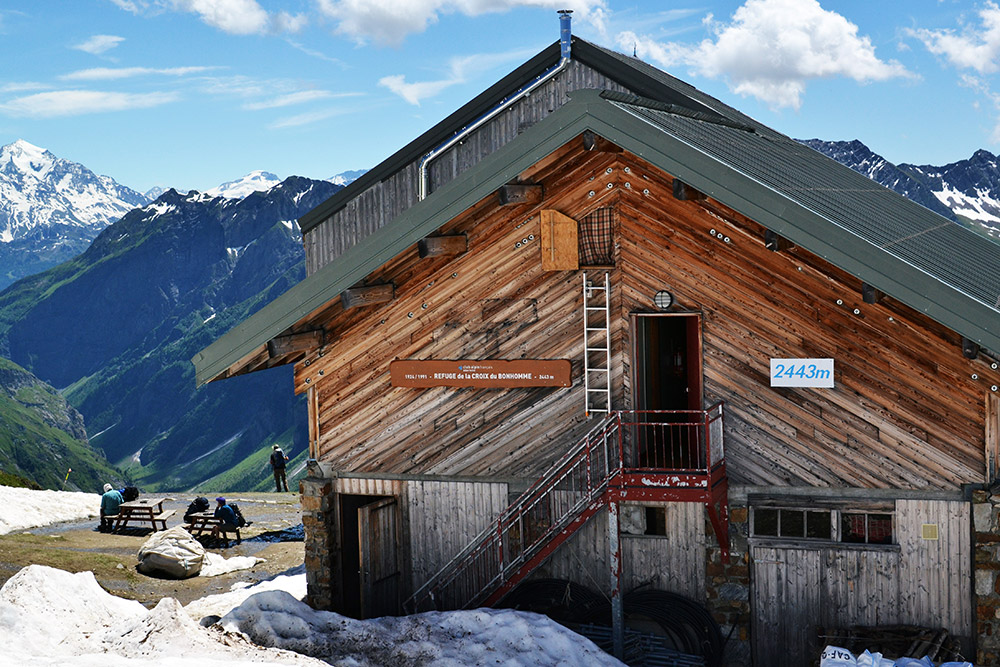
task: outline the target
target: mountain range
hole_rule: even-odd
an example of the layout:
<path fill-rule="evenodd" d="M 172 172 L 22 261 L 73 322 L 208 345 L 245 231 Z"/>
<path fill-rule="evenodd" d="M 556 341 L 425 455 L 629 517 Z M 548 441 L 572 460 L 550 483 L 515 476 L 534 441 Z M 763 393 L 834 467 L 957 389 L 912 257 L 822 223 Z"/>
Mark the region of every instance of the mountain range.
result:
<path fill-rule="evenodd" d="M 942 215 L 1000 242 L 1000 167 L 996 156 L 985 150 L 978 150 L 970 158 L 939 167 L 903 163 L 895 165 L 874 153 L 860 141 L 827 141 L 812 139 L 801 142 L 902 195 Z"/>
<path fill-rule="evenodd" d="M 0 466 L 54 489 L 68 468 L 87 470 L 77 478 L 90 485 L 112 474 L 150 490 L 267 490 L 270 485 L 267 458 L 272 443 L 281 443 L 292 458 L 292 475 L 303 466 L 307 449 L 306 409 L 291 391 L 291 368 L 280 368 L 196 389 L 190 357 L 304 277 L 304 253 L 296 220 L 342 187 L 334 182 L 291 177 L 280 182 L 269 172 L 255 172 L 205 193 L 168 191 L 121 214 L 123 196 L 141 195 L 20 141 L 3 149 L 0 169 L 5 175 L 0 206 L 19 215 L 8 227 L 12 241 L 54 238 L 84 224 L 84 210 L 105 212 L 104 221 L 88 223 L 93 239 L 84 250 L 57 265 L 21 279 L 0 292 L 0 355 L 12 360 L 9 373 L 0 365 L 0 415 L 36 410 L 34 432 L 17 427 L 8 438 L 0 428 Z M 806 144 L 951 219 L 1000 239 L 1000 173 L 996 157 L 985 151 L 944 167 L 891 164 L 860 143 L 808 140 Z M 45 177 L 58 171 L 76 175 L 80 187 L 63 190 L 58 205 L 38 194 L 60 192 Z M 37 211 L 27 202 L 37 197 Z M 95 183 L 105 184 L 100 197 Z M 20 253 L 35 252 L 22 244 Z"/>
<path fill-rule="evenodd" d="M 110 177 L 97 175 L 83 165 L 61 158 L 24 140 L 19 140 L 0 148 L 0 290 L 19 279 L 51 268 L 82 253 L 100 232 L 134 208 L 144 206 L 161 196 L 166 190 L 157 186 L 144 194 L 120 184 Z M 241 178 L 227 182 L 209 190 L 205 194 L 233 199 L 241 199 L 256 191 L 267 191 L 282 181 L 275 174 L 264 171 L 254 171 Z M 326 180 L 342 187 L 362 174 L 364 170 L 340 173 Z"/>

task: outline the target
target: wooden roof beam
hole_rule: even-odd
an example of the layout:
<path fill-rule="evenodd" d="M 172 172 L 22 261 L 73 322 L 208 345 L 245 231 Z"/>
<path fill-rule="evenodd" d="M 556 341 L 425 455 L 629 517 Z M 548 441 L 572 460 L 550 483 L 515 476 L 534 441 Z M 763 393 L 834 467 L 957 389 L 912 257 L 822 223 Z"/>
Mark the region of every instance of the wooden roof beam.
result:
<path fill-rule="evenodd" d="M 764 244 L 767 249 L 774 252 L 784 251 L 792 247 L 792 243 L 785 238 L 770 230 L 765 229 L 764 234 Z"/>
<path fill-rule="evenodd" d="M 675 178 L 673 182 L 673 195 L 675 199 L 682 201 L 701 201 L 706 199 L 706 195 L 693 187 Z"/>
<path fill-rule="evenodd" d="M 441 256 L 453 256 L 463 254 L 467 251 L 468 247 L 467 235 L 463 234 L 426 237 L 418 241 L 418 251 L 421 258 Z"/>
<path fill-rule="evenodd" d="M 544 197 L 544 189 L 541 184 L 525 183 L 523 184 L 506 184 L 498 189 L 498 195 L 499 205 L 503 206 L 519 204 L 540 204 Z"/>
<path fill-rule="evenodd" d="M 392 301 L 395 297 L 394 284 L 390 283 L 381 284 L 350 288 L 343 291 L 340 296 L 344 310 L 351 308 L 370 305 Z"/>
<path fill-rule="evenodd" d="M 276 337 L 268 341 L 267 346 L 268 355 L 272 359 L 281 358 L 293 353 L 304 352 L 317 349 L 323 345 L 326 333 L 322 330 L 309 331 Z"/>

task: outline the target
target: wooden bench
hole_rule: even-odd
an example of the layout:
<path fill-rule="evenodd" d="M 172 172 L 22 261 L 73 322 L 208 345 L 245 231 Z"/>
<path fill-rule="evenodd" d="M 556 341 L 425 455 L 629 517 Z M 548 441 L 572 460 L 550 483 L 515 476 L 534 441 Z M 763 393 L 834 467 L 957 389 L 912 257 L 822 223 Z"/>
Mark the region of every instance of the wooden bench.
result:
<path fill-rule="evenodd" d="M 156 525 L 159 522 L 161 526 L 160 530 L 166 530 L 166 520 L 173 516 L 176 510 L 170 509 L 161 512 L 153 516 L 152 520 L 154 531 L 157 530 Z"/>

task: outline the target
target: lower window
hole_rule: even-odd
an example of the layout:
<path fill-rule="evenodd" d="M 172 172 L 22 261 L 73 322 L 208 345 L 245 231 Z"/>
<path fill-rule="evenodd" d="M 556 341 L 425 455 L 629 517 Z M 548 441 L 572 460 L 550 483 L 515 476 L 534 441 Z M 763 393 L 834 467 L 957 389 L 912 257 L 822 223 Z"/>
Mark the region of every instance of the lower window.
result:
<path fill-rule="evenodd" d="M 894 519 L 892 512 L 878 512 L 844 509 L 781 507 L 757 507 L 751 509 L 750 536 L 814 540 L 847 543 L 878 544 L 895 544 Z"/>

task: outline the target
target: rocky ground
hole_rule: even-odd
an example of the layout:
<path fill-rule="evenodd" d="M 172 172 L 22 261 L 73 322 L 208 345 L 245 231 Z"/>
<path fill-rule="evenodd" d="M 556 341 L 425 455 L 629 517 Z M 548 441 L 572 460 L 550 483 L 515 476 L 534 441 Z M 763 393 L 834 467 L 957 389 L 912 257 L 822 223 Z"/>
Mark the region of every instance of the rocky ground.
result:
<path fill-rule="evenodd" d="M 0 536 L 0 585 L 23 567 L 30 564 L 43 564 L 73 572 L 93 571 L 99 583 L 113 595 L 138 600 L 150 608 L 163 597 L 173 597 L 183 604 L 207 595 L 228 591 L 237 583 L 253 584 L 302 565 L 304 561 L 299 498 L 298 493 L 239 493 L 227 497 L 230 501 L 238 503 L 244 517 L 253 524 L 242 530 L 242 544 L 213 543 L 208 537 L 203 542 L 208 550 L 228 558 L 235 556 L 255 556 L 266 560 L 252 569 L 238 571 L 214 577 L 195 577 L 184 580 L 160 579 L 137 572 L 137 552 L 152 532 L 147 529 L 136 529 L 118 535 L 97 532 L 98 519 L 60 524 Z M 194 495 L 180 494 L 159 494 L 166 498 L 163 509 L 176 509 L 175 515 L 167 523 L 168 528 L 183 524 L 183 514 Z"/>

